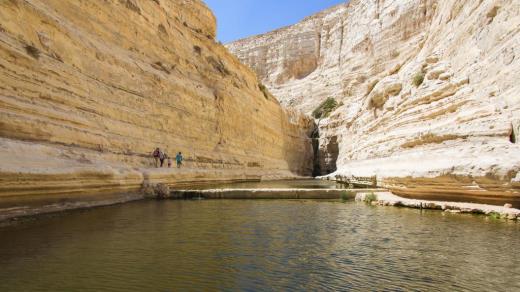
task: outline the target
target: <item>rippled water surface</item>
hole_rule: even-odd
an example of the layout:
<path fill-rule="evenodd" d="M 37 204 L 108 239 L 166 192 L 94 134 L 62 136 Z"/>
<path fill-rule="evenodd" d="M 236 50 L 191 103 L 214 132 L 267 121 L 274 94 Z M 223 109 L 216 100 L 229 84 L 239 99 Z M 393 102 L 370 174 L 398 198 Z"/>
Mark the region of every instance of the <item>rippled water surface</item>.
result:
<path fill-rule="evenodd" d="M 486 218 L 460 215 L 445 215 L 441 212 L 367 206 L 359 203 L 346 203 L 302 201 L 172 201 L 164 202 L 144 201 L 129 204 L 61 214 L 0 228 L 0 291 L 205 291 L 222 290 L 263 291 L 319 290 L 462 291 L 520 291 L 520 224 L 495 221 Z"/>

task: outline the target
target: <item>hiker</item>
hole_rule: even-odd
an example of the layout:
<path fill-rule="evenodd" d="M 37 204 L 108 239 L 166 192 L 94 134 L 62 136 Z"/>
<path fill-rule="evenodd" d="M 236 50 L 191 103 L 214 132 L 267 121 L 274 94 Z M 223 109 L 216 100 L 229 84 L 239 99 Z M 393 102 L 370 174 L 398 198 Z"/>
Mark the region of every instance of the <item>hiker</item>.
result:
<path fill-rule="evenodd" d="M 176 156 L 177 169 L 178 167 L 179 169 L 182 165 L 183 157 L 181 152 L 179 152 Z"/>
<path fill-rule="evenodd" d="M 159 157 L 160 161 L 160 167 L 162 168 L 164 164 L 164 162 L 167 158 L 167 154 L 165 152 L 161 152 Z"/>
<path fill-rule="evenodd" d="M 155 166 L 156 168 L 160 166 L 159 165 L 160 158 L 162 155 L 162 150 L 161 152 L 160 148 L 157 148 L 153 151 L 152 156 L 154 159 Z"/>

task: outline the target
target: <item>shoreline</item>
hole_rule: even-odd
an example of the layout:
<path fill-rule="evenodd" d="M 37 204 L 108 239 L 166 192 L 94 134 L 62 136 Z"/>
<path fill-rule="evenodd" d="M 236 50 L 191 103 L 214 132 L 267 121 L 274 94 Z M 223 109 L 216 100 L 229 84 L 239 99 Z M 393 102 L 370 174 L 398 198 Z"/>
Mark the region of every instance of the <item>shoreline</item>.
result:
<path fill-rule="evenodd" d="M 51 198 L 39 196 L 35 198 L 12 198 L 14 202 L 12 205 L 1 202 L 5 206 L 0 206 L 0 227 L 3 223 L 21 220 L 28 218 L 69 211 L 89 209 L 127 203 L 145 199 L 144 193 L 138 192 L 130 192 L 128 193 L 118 193 L 75 196 L 52 196 Z"/>
<path fill-rule="evenodd" d="M 153 197 L 147 191 L 148 186 L 154 188 L 168 185 L 168 192 L 187 187 L 199 187 L 207 185 L 251 182 L 308 179 L 304 177 L 296 176 L 281 172 L 269 176 L 259 174 L 255 175 L 249 171 L 231 170 L 224 171 L 218 170 L 177 169 L 153 168 L 151 169 L 141 169 L 144 178 L 138 183 L 112 185 L 113 191 L 108 191 L 108 185 L 96 184 L 96 188 L 86 188 L 80 192 L 69 187 L 70 191 L 66 191 L 61 188 L 47 189 L 37 188 L 32 186 L 30 194 L 25 195 L 11 194 L 4 195 L 0 190 L 0 224 L 5 222 L 18 220 L 19 218 L 36 216 L 72 210 L 76 210 L 107 206 L 141 200 Z"/>
<path fill-rule="evenodd" d="M 11 205 L 5 201 L 0 203 L 0 226 L 14 222 L 46 215 L 70 211 L 81 210 L 126 203 L 143 200 L 189 200 L 194 199 L 223 200 L 304 200 L 308 199 L 325 200 L 363 201 L 375 206 L 385 206 L 402 207 L 419 209 L 436 210 L 454 214 L 471 214 L 484 215 L 499 219 L 505 219 L 513 221 L 520 221 L 520 209 L 494 205 L 473 203 L 411 199 L 398 196 L 384 189 L 322 189 L 282 188 L 230 189 L 223 188 L 219 189 L 186 190 L 170 189 L 167 185 L 155 184 L 155 188 L 166 188 L 167 194 L 156 193 L 148 194 L 143 190 L 135 192 L 75 196 L 66 195 L 50 197 L 46 196 L 19 198 L 13 197 Z"/>
<path fill-rule="evenodd" d="M 355 200 L 358 201 L 363 201 L 369 203 L 374 206 L 385 206 L 402 207 L 418 209 L 436 210 L 456 214 L 471 214 L 484 215 L 500 219 L 505 219 L 515 221 L 520 221 L 520 209 L 509 207 L 485 204 L 458 202 L 438 201 L 414 199 L 411 199 L 400 197 L 390 192 L 376 192 L 375 197 L 369 198 L 370 193 L 357 193 Z"/>

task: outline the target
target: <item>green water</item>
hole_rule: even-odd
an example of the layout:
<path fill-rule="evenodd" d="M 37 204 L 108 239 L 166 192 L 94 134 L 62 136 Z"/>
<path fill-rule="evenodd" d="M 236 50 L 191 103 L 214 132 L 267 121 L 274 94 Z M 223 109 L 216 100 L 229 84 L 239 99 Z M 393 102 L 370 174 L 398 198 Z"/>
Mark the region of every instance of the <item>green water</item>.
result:
<path fill-rule="evenodd" d="M 208 201 L 144 201 L 109 207 L 63 213 L 0 228 L 0 291 L 266 291 L 520 291 L 520 224 L 493 220 L 486 217 L 444 214 L 440 212 L 386 207 L 370 207 L 360 203 L 349 203 L 302 201 Z"/>

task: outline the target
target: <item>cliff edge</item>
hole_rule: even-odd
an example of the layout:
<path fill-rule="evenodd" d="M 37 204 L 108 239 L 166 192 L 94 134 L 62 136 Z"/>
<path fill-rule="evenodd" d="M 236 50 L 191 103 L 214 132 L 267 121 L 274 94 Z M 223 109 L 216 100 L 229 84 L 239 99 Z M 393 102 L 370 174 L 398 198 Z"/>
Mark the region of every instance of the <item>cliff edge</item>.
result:
<path fill-rule="evenodd" d="M 329 115 L 319 120 L 319 148 L 317 165 L 321 174 L 365 176 L 376 176 L 380 184 L 403 196 L 434 197 L 452 200 L 494 199 L 520 200 L 520 148 L 519 142 L 520 98 L 520 2 L 512 0 L 459 1 L 437 0 L 353 0 L 310 17 L 295 25 L 228 44 L 228 48 L 256 71 L 262 81 L 283 104 L 310 114 L 327 98 L 334 98 L 338 105 Z"/>
<path fill-rule="evenodd" d="M 8 0 L 0 3 L 0 197 L 28 195 L 86 194 L 138 190 L 145 181 L 158 181 L 168 183 L 259 178 L 266 175 L 284 177 L 310 174 L 312 170 L 312 149 L 308 135 L 313 122 L 293 111 L 284 109 L 258 82 L 255 74 L 215 41 L 215 17 L 201 0 L 151 1 L 120 0 L 114 1 Z M 186 169 L 154 170 L 150 153 L 159 146 L 172 156 L 181 150 L 186 158 Z"/>

